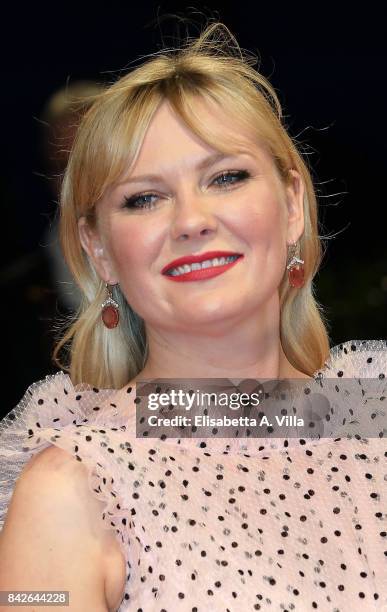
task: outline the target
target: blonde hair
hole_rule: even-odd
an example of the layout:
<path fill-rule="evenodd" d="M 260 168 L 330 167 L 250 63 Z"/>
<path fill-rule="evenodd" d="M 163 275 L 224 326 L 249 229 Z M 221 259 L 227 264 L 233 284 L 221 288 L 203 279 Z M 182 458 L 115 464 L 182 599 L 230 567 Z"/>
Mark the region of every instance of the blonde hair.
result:
<path fill-rule="evenodd" d="M 83 294 L 83 300 L 79 310 L 55 348 L 54 359 L 58 365 L 69 372 L 74 384 L 85 382 L 101 387 L 121 388 L 143 369 L 148 355 L 148 345 L 143 320 L 129 305 L 117 287 L 113 288 L 113 297 L 120 303 L 121 323 L 113 330 L 106 329 L 101 320 L 101 305 L 105 297 L 105 286 L 94 270 L 81 245 L 78 232 L 78 219 L 85 215 L 91 225 L 95 223 L 95 206 L 108 187 L 116 182 L 135 160 L 152 117 L 162 102 L 167 100 L 188 127 L 204 141 L 222 152 L 230 152 L 237 144 L 226 134 L 213 133 L 200 117 L 195 102 L 199 99 L 210 105 L 218 105 L 247 128 L 252 137 L 259 139 L 270 152 L 283 183 L 289 181 L 291 167 L 299 172 L 305 185 L 304 207 L 305 229 L 300 241 L 300 253 L 305 262 L 305 285 L 299 289 L 290 287 L 286 269 L 278 290 L 280 302 L 280 337 L 285 356 L 295 368 L 311 375 L 321 368 L 329 353 L 329 339 L 321 308 L 314 298 L 312 280 L 319 268 L 322 258 L 322 243 L 318 233 L 318 218 L 317 203 L 311 175 L 294 142 L 282 124 L 282 108 L 273 87 L 254 67 L 256 59 L 241 49 L 227 27 L 220 23 L 211 23 L 196 39 L 187 38 L 179 49 L 161 50 L 98 95 L 82 121 L 76 137 L 62 185 L 60 230 L 62 248 L 69 267 Z M 64 348 L 69 352 L 69 366 L 62 364 L 58 355 Z"/>

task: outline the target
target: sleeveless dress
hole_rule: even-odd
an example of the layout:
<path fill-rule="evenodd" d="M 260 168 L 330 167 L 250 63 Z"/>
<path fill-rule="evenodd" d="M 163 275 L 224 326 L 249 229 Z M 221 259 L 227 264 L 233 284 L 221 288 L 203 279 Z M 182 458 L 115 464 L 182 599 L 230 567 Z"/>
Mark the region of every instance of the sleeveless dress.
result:
<path fill-rule="evenodd" d="M 116 390 L 94 388 L 86 384 L 73 386 L 68 375 L 60 372 L 30 386 L 20 403 L 0 422 L 0 525 L 2 529 L 15 483 L 23 468 L 33 455 L 51 444 L 62 448 L 87 467 L 90 492 L 104 502 L 103 526 L 114 531 L 125 558 L 127 572 L 125 592 L 117 612 L 245 612 L 257 610 L 355 612 L 387 609 L 387 342 L 383 340 L 351 340 L 332 348 L 323 368 L 305 383 L 305 389 L 334 382 L 329 417 L 330 436 L 319 439 L 262 439 L 136 439 L 134 410 L 135 387 Z M 361 435 L 368 426 L 368 436 Z"/>

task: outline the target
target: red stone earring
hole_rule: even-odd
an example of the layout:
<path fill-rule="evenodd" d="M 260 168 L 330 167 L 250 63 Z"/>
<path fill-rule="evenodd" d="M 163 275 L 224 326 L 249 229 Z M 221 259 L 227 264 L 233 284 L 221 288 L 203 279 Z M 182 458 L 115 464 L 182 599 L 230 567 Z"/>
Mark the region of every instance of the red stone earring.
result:
<path fill-rule="evenodd" d="M 102 307 L 101 317 L 104 324 L 108 329 L 112 329 L 118 326 L 119 320 L 119 304 L 113 299 L 111 290 L 107 282 L 106 284 L 107 295 L 108 293 L 107 299 L 103 302 Z"/>
<path fill-rule="evenodd" d="M 289 284 L 293 287 L 300 288 L 304 285 L 304 261 L 295 255 L 298 245 L 296 241 L 292 246 L 290 260 L 286 268 L 288 271 Z"/>

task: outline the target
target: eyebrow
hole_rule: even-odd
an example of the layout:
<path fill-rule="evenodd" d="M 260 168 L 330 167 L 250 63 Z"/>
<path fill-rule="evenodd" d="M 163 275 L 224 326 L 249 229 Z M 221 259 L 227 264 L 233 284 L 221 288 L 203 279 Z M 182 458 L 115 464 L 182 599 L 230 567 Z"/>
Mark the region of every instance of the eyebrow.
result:
<path fill-rule="evenodd" d="M 236 157 L 241 153 L 227 154 L 217 152 L 219 153 L 212 154 L 202 160 L 195 166 L 195 170 L 202 171 L 213 165 L 219 161 Z M 147 174 L 145 175 L 140 175 L 128 178 L 123 181 L 125 183 L 132 183 L 161 180 L 163 176 L 156 174 Z"/>

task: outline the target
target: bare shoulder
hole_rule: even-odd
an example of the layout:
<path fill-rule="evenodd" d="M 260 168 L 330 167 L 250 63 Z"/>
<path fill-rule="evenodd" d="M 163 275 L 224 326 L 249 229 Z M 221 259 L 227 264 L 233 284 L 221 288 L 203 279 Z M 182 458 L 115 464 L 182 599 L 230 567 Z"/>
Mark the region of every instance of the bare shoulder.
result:
<path fill-rule="evenodd" d="M 112 530 L 104 529 L 102 518 L 103 504 L 89 489 L 87 467 L 64 450 L 54 446 L 50 446 L 34 456 L 24 468 L 16 484 L 0 538 L 0 590 L 20 589 L 41 590 L 69 590 L 74 605 L 71 609 L 115 610 L 116 603 L 123 592 L 125 577 L 125 563 L 116 538 Z"/>

